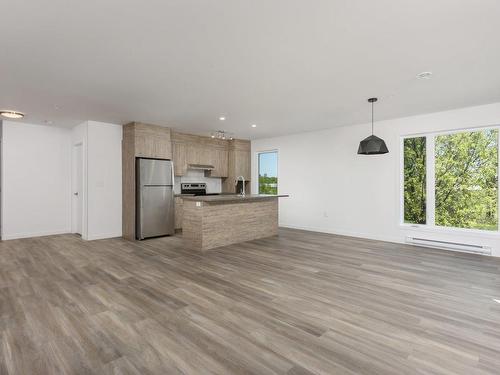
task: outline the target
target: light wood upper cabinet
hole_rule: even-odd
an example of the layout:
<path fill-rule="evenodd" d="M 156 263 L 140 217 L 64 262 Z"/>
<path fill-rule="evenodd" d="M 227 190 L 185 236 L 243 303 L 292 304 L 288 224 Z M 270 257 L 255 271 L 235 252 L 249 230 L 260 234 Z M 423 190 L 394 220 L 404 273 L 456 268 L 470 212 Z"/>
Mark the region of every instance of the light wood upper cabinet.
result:
<path fill-rule="evenodd" d="M 186 174 L 187 164 L 187 144 L 173 141 L 172 144 L 173 150 L 173 154 L 174 172 L 175 176 L 182 176 Z"/>
<path fill-rule="evenodd" d="M 172 152 L 171 133 L 170 128 L 155 125 L 151 125 L 140 123 L 132 123 L 124 126 L 129 127 L 133 127 L 135 144 L 135 157 L 145 157 L 172 160 Z"/>
<path fill-rule="evenodd" d="M 232 159 L 230 163 L 233 169 L 230 171 L 230 175 L 233 175 L 234 177 L 243 176 L 247 181 L 251 179 L 251 168 L 250 141 L 240 140 L 234 140 L 230 142 L 229 149 L 229 153 L 230 159 Z"/>
<path fill-rule="evenodd" d="M 210 146 L 202 143 L 197 143 L 193 142 L 187 144 L 187 164 L 209 164 L 210 154 Z"/>
<path fill-rule="evenodd" d="M 244 177 L 247 182 L 251 179 L 250 162 L 251 162 L 250 157 L 250 151 L 234 150 L 235 166 L 235 175 L 236 177 L 240 176 Z"/>
<path fill-rule="evenodd" d="M 214 170 L 211 171 L 210 174 L 211 177 L 223 177 L 223 178 L 228 176 L 228 151 L 226 147 L 226 149 L 218 148 L 212 148 L 210 151 L 210 156 L 209 158 L 210 164 L 214 166 Z"/>
<path fill-rule="evenodd" d="M 236 140 L 229 141 L 228 160 L 228 177 L 223 181 L 222 188 L 223 192 L 228 193 L 236 193 L 236 180 L 239 176 L 243 176 L 247 182 L 246 187 L 247 194 L 250 190 L 250 186 L 249 182 L 251 178 L 251 164 L 250 141 L 236 139 Z"/>
<path fill-rule="evenodd" d="M 172 139 L 174 159 L 174 168 L 176 176 L 182 176 L 186 174 L 188 164 L 196 164 L 213 165 L 215 170 L 206 173 L 206 177 L 227 177 L 228 173 L 228 142 L 225 140 L 213 139 L 209 137 L 179 133 L 174 131 L 172 134 Z"/>

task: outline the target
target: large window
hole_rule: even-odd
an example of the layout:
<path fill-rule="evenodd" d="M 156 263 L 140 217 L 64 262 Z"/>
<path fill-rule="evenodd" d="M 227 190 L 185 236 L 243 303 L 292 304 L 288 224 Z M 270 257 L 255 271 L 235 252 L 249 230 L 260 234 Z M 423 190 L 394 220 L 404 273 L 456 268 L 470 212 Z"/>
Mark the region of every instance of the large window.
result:
<path fill-rule="evenodd" d="M 278 151 L 272 151 L 270 152 L 262 152 L 258 154 L 258 158 L 259 186 L 259 194 L 277 194 L 278 190 L 278 177 L 277 173 L 278 165 Z"/>
<path fill-rule="evenodd" d="M 498 222 L 499 180 L 498 176 L 499 138 L 498 128 L 483 129 L 442 134 L 432 134 L 415 137 L 404 137 L 403 142 L 403 223 L 424 224 L 433 226 L 498 231 Z"/>

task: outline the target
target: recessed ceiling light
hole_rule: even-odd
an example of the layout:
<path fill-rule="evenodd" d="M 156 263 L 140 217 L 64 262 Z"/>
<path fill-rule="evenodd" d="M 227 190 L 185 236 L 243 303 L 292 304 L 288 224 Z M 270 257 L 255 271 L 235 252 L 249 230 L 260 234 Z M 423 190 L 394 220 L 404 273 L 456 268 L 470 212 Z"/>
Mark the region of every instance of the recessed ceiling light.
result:
<path fill-rule="evenodd" d="M 221 121 L 225 121 L 226 119 L 226 117 L 224 116 L 220 116 L 219 119 Z"/>
<path fill-rule="evenodd" d="M 432 78 L 433 73 L 429 71 L 425 71 L 418 74 L 417 74 L 416 78 L 419 79 L 423 79 L 427 80 Z"/>
<path fill-rule="evenodd" d="M 258 126 L 256 124 L 252 124 L 251 126 L 252 128 L 256 128 Z"/>
<path fill-rule="evenodd" d="M 18 112 L 19 111 L 5 110 L 0 110 L 0 115 L 7 118 L 12 119 L 19 119 L 24 117 L 25 116 L 24 113 Z"/>

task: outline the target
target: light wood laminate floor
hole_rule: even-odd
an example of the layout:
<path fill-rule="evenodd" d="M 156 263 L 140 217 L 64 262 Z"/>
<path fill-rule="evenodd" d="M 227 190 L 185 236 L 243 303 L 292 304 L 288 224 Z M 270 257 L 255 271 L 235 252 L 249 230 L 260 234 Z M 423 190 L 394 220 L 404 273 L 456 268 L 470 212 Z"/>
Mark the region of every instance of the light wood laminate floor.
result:
<path fill-rule="evenodd" d="M 163 238 L 134 243 L 119 239 L 84 242 L 73 234 L 0 242 L 0 374 L 386 374 L 499 374 L 500 367 L 500 261 L 492 258 L 324 234 L 282 229 L 279 236 L 230 246 L 202 254 L 184 249 L 179 238 Z"/>

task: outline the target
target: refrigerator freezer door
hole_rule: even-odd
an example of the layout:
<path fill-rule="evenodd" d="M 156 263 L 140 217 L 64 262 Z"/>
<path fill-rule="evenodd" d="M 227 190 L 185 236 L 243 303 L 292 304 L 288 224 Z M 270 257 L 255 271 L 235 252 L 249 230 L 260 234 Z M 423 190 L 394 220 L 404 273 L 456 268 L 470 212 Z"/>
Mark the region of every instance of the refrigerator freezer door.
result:
<path fill-rule="evenodd" d="M 138 226 L 138 238 L 141 239 L 152 237 L 167 235 L 173 235 L 175 231 L 174 226 L 174 194 L 172 186 L 143 186 L 141 190 L 140 199 L 141 199 Z"/>
<path fill-rule="evenodd" d="M 168 160 L 148 159 L 139 158 L 137 161 L 137 170 L 139 174 L 139 184 L 143 186 L 146 185 L 173 185 L 173 166 L 172 162 Z"/>

